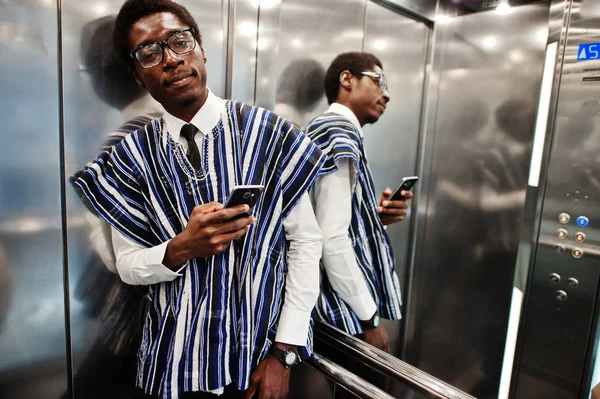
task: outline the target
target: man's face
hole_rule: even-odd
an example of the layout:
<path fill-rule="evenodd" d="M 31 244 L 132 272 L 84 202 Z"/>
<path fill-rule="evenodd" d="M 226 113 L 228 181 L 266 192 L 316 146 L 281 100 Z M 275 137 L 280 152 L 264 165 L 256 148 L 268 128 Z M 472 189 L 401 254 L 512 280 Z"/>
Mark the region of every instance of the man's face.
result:
<path fill-rule="evenodd" d="M 371 123 L 375 123 L 385 111 L 387 103 L 391 100 L 388 91 L 382 91 L 378 83 L 378 79 L 373 77 L 363 75 L 355 77 L 355 82 L 352 89 L 352 102 L 354 105 L 353 109 L 357 115 L 358 120 L 363 124 Z M 382 68 L 376 66 L 365 72 L 369 72 L 383 73 Z"/>
<path fill-rule="evenodd" d="M 195 103 L 200 103 L 204 101 L 206 90 L 206 73 L 204 52 L 197 42 L 194 50 L 185 54 L 178 54 L 174 52 L 167 46 L 163 49 L 163 59 L 158 65 L 148 68 L 143 68 L 138 61 L 134 60 L 136 80 L 146 88 L 154 98 L 168 110 L 176 108 L 184 108 Z M 131 26 L 128 37 L 131 51 L 149 43 L 165 41 L 174 34 L 191 27 L 184 25 L 174 14 L 164 12 L 149 15 L 139 20 Z"/>

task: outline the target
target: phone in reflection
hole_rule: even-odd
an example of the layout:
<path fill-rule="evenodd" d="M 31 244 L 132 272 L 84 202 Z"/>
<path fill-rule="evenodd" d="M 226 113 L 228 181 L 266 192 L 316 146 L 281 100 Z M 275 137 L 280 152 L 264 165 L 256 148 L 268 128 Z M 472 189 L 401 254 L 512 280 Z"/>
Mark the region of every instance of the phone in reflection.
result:
<path fill-rule="evenodd" d="M 400 193 L 403 191 L 409 191 L 412 189 L 419 179 L 419 177 L 415 176 L 409 176 L 403 178 L 401 184 L 395 189 L 390 197 L 390 200 L 402 200 L 406 198 Z"/>

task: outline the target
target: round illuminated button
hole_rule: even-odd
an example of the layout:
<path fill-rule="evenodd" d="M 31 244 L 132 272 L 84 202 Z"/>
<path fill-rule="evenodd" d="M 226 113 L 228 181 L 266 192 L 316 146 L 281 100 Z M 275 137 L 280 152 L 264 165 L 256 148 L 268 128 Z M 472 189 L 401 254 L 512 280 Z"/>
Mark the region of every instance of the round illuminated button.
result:
<path fill-rule="evenodd" d="M 576 224 L 581 227 L 587 227 L 589 224 L 589 220 L 588 218 L 584 216 L 581 216 L 576 219 Z"/>
<path fill-rule="evenodd" d="M 566 292 L 562 290 L 558 290 L 556 293 L 556 297 L 560 302 L 565 301 L 568 297 L 567 293 Z"/>
<path fill-rule="evenodd" d="M 559 216 L 559 222 L 562 224 L 567 224 L 570 220 L 570 215 L 566 213 L 561 213 Z"/>
<path fill-rule="evenodd" d="M 552 273 L 549 277 L 551 282 L 555 283 L 555 284 L 560 282 L 561 280 L 561 276 L 556 273 Z"/>
<path fill-rule="evenodd" d="M 556 246 L 556 249 L 557 253 L 561 254 L 561 255 L 565 253 L 566 249 L 564 245 L 560 244 Z"/>
<path fill-rule="evenodd" d="M 557 233 L 557 237 L 560 239 L 566 239 L 568 234 L 567 230 L 560 228 L 562 229 L 558 229 Z"/>
<path fill-rule="evenodd" d="M 584 254 L 582 250 L 577 248 L 574 248 L 572 251 L 572 256 L 577 259 L 581 258 L 583 255 Z"/>
<path fill-rule="evenodd" d="M 585 241 L 586 237 L 586 234 L 581 232 L 577 232 L 575 235 L 575 239 L 576 241 L 581 243 Z"/>

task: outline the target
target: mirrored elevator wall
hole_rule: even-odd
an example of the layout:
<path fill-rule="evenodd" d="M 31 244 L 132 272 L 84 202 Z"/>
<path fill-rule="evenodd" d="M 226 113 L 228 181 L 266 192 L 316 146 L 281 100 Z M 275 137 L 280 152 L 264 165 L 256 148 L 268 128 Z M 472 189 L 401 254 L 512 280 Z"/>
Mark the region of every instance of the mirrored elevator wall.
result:
<path fill-rule="evenodd" d="M 435 49 L 429 84 L 421 190 L 418 200 L 416 245 L 408 313 L 404 360 L 476 397 L 495 399 L 498 395 L 519 237 L 524 208 L 534 129 L 548 29 L 549 8 L 547 3 L 515 7 L 506 12 L 492 11 L 450 18 L 435 25 Z"/>
<path fill-rule="evenodd" d="M 67 373 L 64 278 L 61 189 L 61 132 L 59 114 L 59 32 L 57 22 L 57 5 L 55 1 L 11 1 L 0 1 L 0 119 L 2 123 L 2 143 L 0 147 L 0 397 L 34 399 L 42 397 L 57 398 L 67 390 Z"/>

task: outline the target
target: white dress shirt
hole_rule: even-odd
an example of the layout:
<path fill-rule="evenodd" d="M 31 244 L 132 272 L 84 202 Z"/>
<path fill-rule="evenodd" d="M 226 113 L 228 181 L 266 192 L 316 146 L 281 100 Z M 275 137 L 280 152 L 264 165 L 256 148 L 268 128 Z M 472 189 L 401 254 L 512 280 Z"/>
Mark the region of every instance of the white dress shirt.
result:
<path fill-rule="evenodd" d="M 319 294 L 319 262 L 322 249 L 322 234 L 314 215 L 309 195 L 305 193 L 300 199 L 298 203 L 283 221 L 284 232 L 289 244 L 287 255 L 288 268 L 284 301 L 280 316 L 276 337 L 276 342 L 302 346 L 306 346 L 311 313 Z M 187 262 L 177 271 L 173 271 L 162 264 L 169 240 L 150 249 L 133 242 L 112 227 L 112 242 L 116 257 L 116 268 L 122 280 L 126 283 L 134 285 L 149 285 L 173 280 L 181 276 L 180 271 L 187 266 Z M 222 100 L 209 91 L 207 100 L 190 122 L 199 130 L 193 138 L 201 149 L 204 135 L 215 127 L 221 118 L 221 113 L 224 108 Z M 180 130 L 186 122 L 171 115 L 165 111 L 164 116 L 166 129 L 172 136 L 174 141 L 179 142 L 186 153 L 188 145 L 186 139 L 180 136 Z"/>
<path fill-rule="evenodd" d="M 348 233 L 352 218 L 352 198 L 354 186 L 356 180 L 354 164 L 348 159 L 343 159 L 337 163 L 338 168 L 336 172 L 320 177 L 316 181 L 312 198 L 316 217 L 324 237 L 322 261 L 330 283 L 333 288 L 355 313 L 360 320 L 369 320 L 376 312 L 377 306 L 369 291 L 364 277 L 357 263 L 353 246 Z M 326 112 L 331 112 L 339 114 L 347 118 L 356 126 L 362 137 L 362 132 L 360 124 L 353 112 L 345 106 L 338 103 L 333 103 Z"/>

